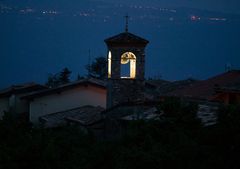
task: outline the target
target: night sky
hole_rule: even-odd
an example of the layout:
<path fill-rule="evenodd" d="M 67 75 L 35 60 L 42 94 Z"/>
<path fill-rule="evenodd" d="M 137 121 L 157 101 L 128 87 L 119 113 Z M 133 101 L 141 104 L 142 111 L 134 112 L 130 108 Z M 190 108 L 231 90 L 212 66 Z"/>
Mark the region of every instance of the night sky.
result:
<path fill-rule="evenodd" d="M 34 81 L 38 83 L 45 83 L 49 73 L 56 73 L 67 66 L 72 72 L 72 80 L 76 79 L 78 72 L 81 76 L 86 74 L 85 65 L 88 64 L 88 50 L 93 61 L 94 57 L 106 56 L 107 49 L 104 43 L 104 39 L 124 31 L 124 15 L 129 14 L 131 18 L 129 25 L 129 31 L 150 41 L 146 51 L 146 77 L 161 77 L 168 80 L 176 80 L 189 78 L 204 79 L 225 71 L 225 64 L 229 65 L 233 69 L 240 69 L 240 2 L 236 0 L 161 0 L 144 0 L 140 1 L 134 0 L 130 3 L 126 0 L 121 1 L 107 0 L 90 1 L 88 0 L 40 0 L 4 0 L 0 0 L 0 88 L 14 84 Z"/>

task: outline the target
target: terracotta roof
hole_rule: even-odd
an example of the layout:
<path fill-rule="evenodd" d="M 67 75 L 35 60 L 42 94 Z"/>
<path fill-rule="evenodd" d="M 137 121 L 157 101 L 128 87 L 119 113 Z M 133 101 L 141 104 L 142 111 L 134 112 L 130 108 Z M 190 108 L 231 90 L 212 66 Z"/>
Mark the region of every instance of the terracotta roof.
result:
<path fill-rule="evenodd" d="M 93 86 L 95 86 L 99 88 L 106 89 L 106 83 L 102 80 L 96 79 L 90 78 L 92 79 L 84 79 L 73 82 L 59 86 L 55 88 L 50 88 L 36 92 L 31 93 L 22 97 L 22 99 L 33 99 L 39 97 L 40 97 L 57 93 L 63 92 L 63 91 L 71 89 L 77 87 L 82 86 L 86 86 L 86 87 L 90 85 Z"/>
<path fill-rule="evenodd" d="M 230 87 L 231 86 L 227 87 L 217 87 L 216 89 L 216 93 L 225 93 L 223 92 L 228 93 L 240 93 L 240 86 L 236 86 Z"/>
<path fill-rule="evenodd" d="M 198 82 L 194 84 L 191 86 L 186 87 L 182 89 L 176 90 L 167 94 L 168 95 L 172 96 L 185 97 L 201 99 L 208 99 L 215 94 L 217 86 L 218 87 L 238 86 L 240 83 L 240 70 L 234 70 L 216 76 L 203 81 Z"/>
<path fill-rule="evenodd" d="M 7 97 L 13 94 L 20 94 L 29 92 L 33 92 L 34 91 L 46 89 L 48 87 L 39 84 L 33 83 L 35 82 L 32 82 L 28 83 L 16 85 L 13 85 L 5 89 L 0 90 L 0 97 Z"/>
<path fill-rule="evenodd" d="M 116 45 L 130 45 L 130 44 L 146 46 L 149 42 L 149 41 L 133 34 L 128 32 L 125 32 L 121 33 L 112 37 L 105 39 L 105 43 L 109 46 Z"/>

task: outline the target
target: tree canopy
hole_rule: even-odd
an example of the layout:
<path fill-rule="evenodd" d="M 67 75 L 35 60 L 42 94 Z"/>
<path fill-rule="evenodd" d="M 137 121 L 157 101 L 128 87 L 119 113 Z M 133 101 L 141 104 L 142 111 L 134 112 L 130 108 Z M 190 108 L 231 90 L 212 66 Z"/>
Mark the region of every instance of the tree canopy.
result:
<path fill-rule="evenodd" d="M 93 61 L 90 65 L 86 65 L 86 68 L 89 73 L 88 76 L 101 79 L 105 79 L 107 76 L 107 61 L 105 57 L 97 57 L 96 59 L 95 57 L 94 63 Z"/>
<path fill-rule="evenodd" d="M 60 85 L 65 84 L 70 82 L 70 76 L 72 72 L 67 68 L 63 68 L 61 72 L 54 74 L 50 74 L 48 77 L 48 79 L 46 83 L 47 86 L 52 88 L 55 87 L 59 86 Z"/>

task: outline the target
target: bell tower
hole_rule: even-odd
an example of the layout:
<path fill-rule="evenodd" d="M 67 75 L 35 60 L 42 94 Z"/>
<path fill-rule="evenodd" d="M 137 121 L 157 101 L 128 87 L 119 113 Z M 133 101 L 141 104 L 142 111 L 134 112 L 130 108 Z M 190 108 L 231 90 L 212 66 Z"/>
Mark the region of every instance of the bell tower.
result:
<path fill-rule="evenodd" d="M 108 71 L 107 94 L 107 108 L 110 108 L 120 103 L 141 101 L 144 100 L 144 94 L 143 94 L 145 82 L 145 48 L 149 42 L 146 40 L 129 32 L 128 31 L 128 16 L 126 16 L 126 23 L 125 32 L 119 34 L 109 38 L 105 39 L 105 42 L 108 48 Z"/>

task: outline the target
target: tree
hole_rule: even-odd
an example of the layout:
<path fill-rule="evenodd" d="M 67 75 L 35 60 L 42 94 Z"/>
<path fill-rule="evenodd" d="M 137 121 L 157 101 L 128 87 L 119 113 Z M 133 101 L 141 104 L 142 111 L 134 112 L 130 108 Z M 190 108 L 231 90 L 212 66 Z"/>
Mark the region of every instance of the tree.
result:
<path fill-rule="evenodd" d="M 60 84 L 65 84 L 70 82 L 70 78 L 71 72 L 68 68 L 64 68 L 60 73 L 59 78 Z"/>
<path fill-rule="evenodd" d="M 45 85 L 51 88 L 52 88 L 56 87 L 60 85 L 59 82 L 57 75 L 58 74 L 49 74 L 48 77 L 48 79 Z"/>
<path fill-rule="evenodd" d="M 57 86 L 68 83 L 70 82 L 70 78 L 71 72 L 68 68 L 64 68 L 60 73 L 52 74 L 51 73 L 48 77 L 48 81 L 46 82 L 46 86 L 47 86 L 51 88 L 57 87 Z"/>
<path fill-rule="evenodd" d="M 105 79 L 107 75 L 107 61 L 105 57 L 97 57 L 93 63 L 89 65 L 86 65 L 86 69 L 88 70 L 89 74 L 88 76 L 101 79 Z"/>
<path fill-rule="evenodd" d="M 80 75 L 79 73 L 77 76 L 77 80 L 81 80 L 85 78 L 85 77 Z"/>

